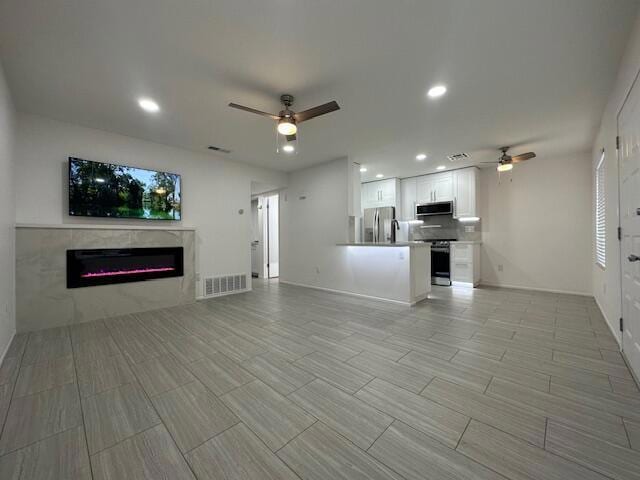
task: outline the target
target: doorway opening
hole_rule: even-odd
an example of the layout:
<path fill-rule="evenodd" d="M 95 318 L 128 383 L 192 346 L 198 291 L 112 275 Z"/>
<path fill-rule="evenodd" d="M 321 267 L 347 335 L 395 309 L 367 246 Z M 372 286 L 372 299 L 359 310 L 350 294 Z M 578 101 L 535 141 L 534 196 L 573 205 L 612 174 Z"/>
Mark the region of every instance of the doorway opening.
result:
<path fill-rule="evenodd" d="M 269 279 L 279 278 L 279 193 L 268 193 L 254 196 L 251 203 L 252 221 L 252 237 L 251 252 L 252 278 Z"/>

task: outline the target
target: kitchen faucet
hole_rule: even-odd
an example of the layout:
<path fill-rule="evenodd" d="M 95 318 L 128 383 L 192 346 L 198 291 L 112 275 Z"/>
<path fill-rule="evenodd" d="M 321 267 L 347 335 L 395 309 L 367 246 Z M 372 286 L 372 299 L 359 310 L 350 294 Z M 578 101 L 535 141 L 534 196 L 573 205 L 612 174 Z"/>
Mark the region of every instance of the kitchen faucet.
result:
<path fill-rule="evenodd" d="M 391 234 L 390 243 L 396 243 L 396 230 L 400 230 L 400 228 L 399 223 L 397 219 L 393 219 L 391 222 Z"/>

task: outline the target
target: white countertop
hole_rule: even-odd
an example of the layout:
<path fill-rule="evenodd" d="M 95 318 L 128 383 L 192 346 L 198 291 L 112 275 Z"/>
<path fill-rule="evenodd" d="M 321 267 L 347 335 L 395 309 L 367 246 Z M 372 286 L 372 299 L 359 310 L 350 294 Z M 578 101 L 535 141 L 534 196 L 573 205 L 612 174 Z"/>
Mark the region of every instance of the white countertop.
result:
<path fill-rule="evenodd" d="M 482 241 L 476 240 L 478 241 L 453 241 L 450 243 L 463 244 L 482 244 Z"/>
<path fill-rule="evenodd" d="M 338 243 L 337 246 L 343 246 L 366 247 L 401 247 L 420 248 L 431 247 L 431 242 L 407 242 L 385 243 L 361 242 L 351 242 L 349 243 Z"/>

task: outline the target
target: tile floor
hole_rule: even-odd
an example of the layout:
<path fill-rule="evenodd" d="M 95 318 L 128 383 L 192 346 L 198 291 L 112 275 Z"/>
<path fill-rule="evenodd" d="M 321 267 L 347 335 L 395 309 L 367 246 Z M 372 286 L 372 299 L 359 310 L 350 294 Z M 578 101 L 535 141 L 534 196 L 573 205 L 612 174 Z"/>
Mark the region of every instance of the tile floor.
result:
<path fill-rule="evenodd" d="M 435 288 L 433 298 L 413 308 L 268 282 L 256 282 L 253 292 L 174 308 L 16 336 L 0 369 L 0 478 L 4 480 L 77 479 L 318 479 L 640 479 L 640 394 L 592 298 L 512 290 Z"/>

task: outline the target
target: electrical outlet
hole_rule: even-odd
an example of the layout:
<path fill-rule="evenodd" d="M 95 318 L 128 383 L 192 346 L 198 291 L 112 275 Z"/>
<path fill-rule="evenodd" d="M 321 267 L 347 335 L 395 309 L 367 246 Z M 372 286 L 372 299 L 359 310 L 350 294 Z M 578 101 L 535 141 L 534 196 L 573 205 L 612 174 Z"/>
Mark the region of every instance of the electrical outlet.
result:
<path fill-rule="evenodd" d="M 475 232 L 475 226 L 471 225 L 469 226 L 465 226 L 465 232 L 467 233 L 471 233 Z"/>
<path fill-rule="evenodd" d="M 405 256 L 404 257 L 404 252 L 400 251 L 399 254 L 399 260 L 404 260 Z"/>
<path fill-rule="evenodd" d="M 497 267 L 497 268 L 499 272 L 503 272 L 503 265 L 501 264 L 500 263 Z"/>

